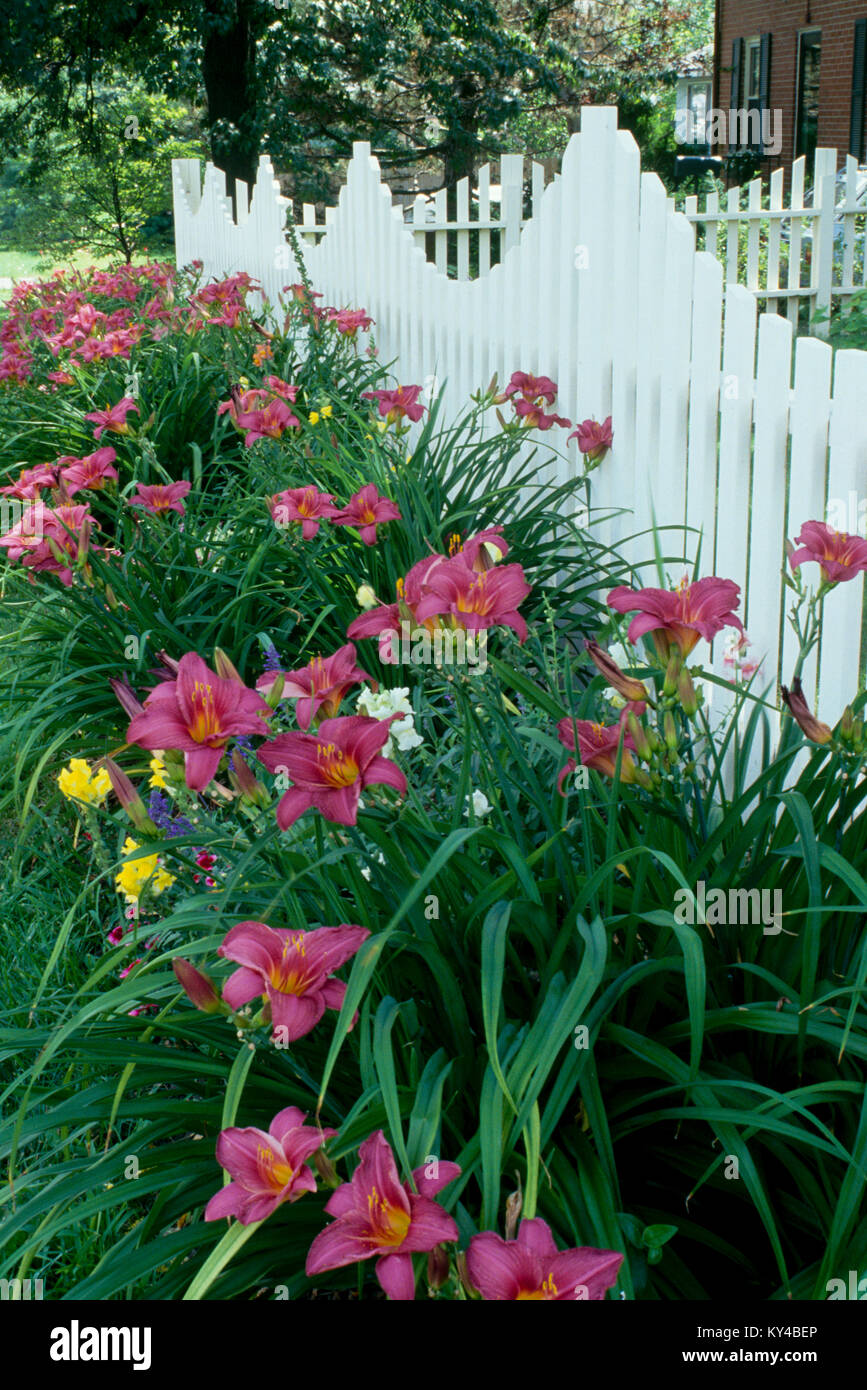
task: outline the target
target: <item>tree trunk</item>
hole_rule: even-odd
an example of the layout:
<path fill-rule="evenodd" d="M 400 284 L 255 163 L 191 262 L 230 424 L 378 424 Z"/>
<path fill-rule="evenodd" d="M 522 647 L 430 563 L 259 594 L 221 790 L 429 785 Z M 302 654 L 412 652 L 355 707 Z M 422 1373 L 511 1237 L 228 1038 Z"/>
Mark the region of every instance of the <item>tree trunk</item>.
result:
<path fill-rule="evenodd" d="M 220 21 L 227 10 L 222 0 L 205 0 L 205 14 L 209 23 L 203 48 L 202 72 L 207 98 L 207 123 L 213 162 L 226 173 L 234 207 L 234 179 L 242 179 L 250 185 L 255 181 L 258 151 L 258 136 L 256 116 L 256 34 L 253 27 L 248 0 L 234 0 L 227 20 Z"/>

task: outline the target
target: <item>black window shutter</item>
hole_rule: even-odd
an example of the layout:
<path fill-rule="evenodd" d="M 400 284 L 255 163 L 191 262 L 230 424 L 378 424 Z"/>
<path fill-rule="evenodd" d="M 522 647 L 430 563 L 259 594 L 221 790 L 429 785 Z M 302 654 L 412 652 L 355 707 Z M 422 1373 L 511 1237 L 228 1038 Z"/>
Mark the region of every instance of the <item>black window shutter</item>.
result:
<path fill-rule="evenodd" d="M 852 89 L 851 96 L 849 153 L 861 162 L 864 156 L 865 77 L 867 73 L 867 17 L 856 21 L 854 28 L 854 44 Z"/>
<path fill-rule="evenodd" d="M 765 32 L 760 39 L 759 90 L 759 109 L 761 113 L 769 111 L 770 105 L 771 42 L 772 38 L 771 32 Z M 762 120 L 763 130 L 759 140 L 759 147 L 764 151 L 764 119 Z"/>
<path fill-rule="evenodd" d="M 770 103 L 771 42 L 772 38 L 771 32 L 761 34 L 760 49 L 760 63 L 759 96 L 760 107 L 763 111 L 769 109 Z"/>
<path fill-rule="evenodd" d="M 740 107 L 741 77 L 743 64 L 744 42 L 743 38 L 734 39 L 732 49 L 731 82 L 730 107 L 734 111 Z"/>

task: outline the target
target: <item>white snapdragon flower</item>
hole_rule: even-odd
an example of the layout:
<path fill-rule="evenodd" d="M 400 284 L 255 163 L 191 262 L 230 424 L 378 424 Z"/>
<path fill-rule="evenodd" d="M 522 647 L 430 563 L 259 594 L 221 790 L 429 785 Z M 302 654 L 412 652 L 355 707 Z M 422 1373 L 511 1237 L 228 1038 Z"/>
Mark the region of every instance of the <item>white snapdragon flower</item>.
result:
<path fill-rule="evenodd" d="M 370 585 L 365 583 L 360 586 L 356 592 L 356 601 L 362 610 L 367 610 L 377 606 L 378 600 L 374 591 Z"/>
<path fill-rule="evenodd" d="M 389 738 L 382 751 L 384 757 L 389 757 L 396 748 L 403 752 L 421 745 L 423 740 L 414 727 L 414 711 L 409 699 L 409 687 L 403 687 L 375 692 L 364 686 L 357 702 L 358 712 L 380 720 L 398 714 L 402 716 L 390 725 Z"/>
<path fill-rule="evenodd" d="M 464 813 L 469 816 L 470 805 L 476 818 L 481 818 L 489 814 L 492 809 L 491 804 L 485 794 L 480 790 L 475 790 L 471 797 L 467 797 L 467 805 Z"/>
<path fill-rule="evenodd" d="M 369 882 L 371 878 L 371 869 L 366 866 L 361 869 L 361 876 Z M 386 858 L 379 850 L 374 857 L 374 862 L 381 864 L 386 864 Z"/>

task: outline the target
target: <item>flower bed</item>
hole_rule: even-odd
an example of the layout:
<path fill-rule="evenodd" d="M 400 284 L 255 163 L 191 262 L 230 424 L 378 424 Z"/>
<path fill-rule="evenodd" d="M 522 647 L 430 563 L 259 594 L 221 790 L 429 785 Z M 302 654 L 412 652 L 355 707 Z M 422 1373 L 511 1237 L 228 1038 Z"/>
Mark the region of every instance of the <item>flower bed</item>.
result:
<path fill-rule="evenodd" d="M 358 335 L 376 329 L 362 309 L 320 306 L 309 285 L 292 286 L 277 311 L 255 313 L 246 276 L 207 286 L 158 266 L 31 285 L 15 293 L 0 335 L 6 632 L 1 649 L 5 748 L 15 770 L 3 805 L 20 820 L 17 860 L 29 874 L 62 845 L 71 897 L 27 996 L 4 1000 L 10 1111 L 0 1131 L 10 1170 L 3 1274 L 45 1263 L 56 1273 L 51 1296 L 228 1299 L 381 1288 L 390 1299 L 716 1298 L 736 1279 L 748 1297 L 824 1297 L 828 1282 L 865 1253 L 863 1132 L 865 929 L 862 694 L 853 693 L 834 730 L 811 714 L 799 681 L 835 587 L 867 570 L 867 544 L 806 521 L 788 559 L 800 653 L 777 746 L 760 742 L 772 688 L 747 651 L 738 587 L 724 576 L 631 572 L 570 517 L 592 503 L 592 475 L 612 443 L 612 420 L 576 426 L 585 472 L 558 489 L 538 483 L 569 421 L 553 381 L 521 372 L 481 389 L 453 423 L 415 386 L 395 383 Z M 732 678 L 711 701 L 710 644 L 729 639 Z M 82 1226 L 95 1233 L 89 1252 L 74 1243 Z"/>

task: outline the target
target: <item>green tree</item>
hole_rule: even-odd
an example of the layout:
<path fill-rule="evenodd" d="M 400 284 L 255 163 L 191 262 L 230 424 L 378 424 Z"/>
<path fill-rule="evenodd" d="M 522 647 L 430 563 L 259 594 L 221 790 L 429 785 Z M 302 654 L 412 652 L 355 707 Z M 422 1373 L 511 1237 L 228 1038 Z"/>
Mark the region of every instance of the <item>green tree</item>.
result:
<path fill-rule="evenodd" d="M 84 131 L 35 129 L 20 165 L 14 193 L 15 217 L 7 220 L 6 243 L 38 249 L 43 255 L 62 255 L 84 244 L 93 252 L 131 261 L 137 250 L 171 231 L 171 158 L 199 154 L 202 147 L 188 109 L 180 103 L 146 93 L 142 86 L 118 80 L 114 85 L 95 87 L 92 96 L 93 123 Z"/>

